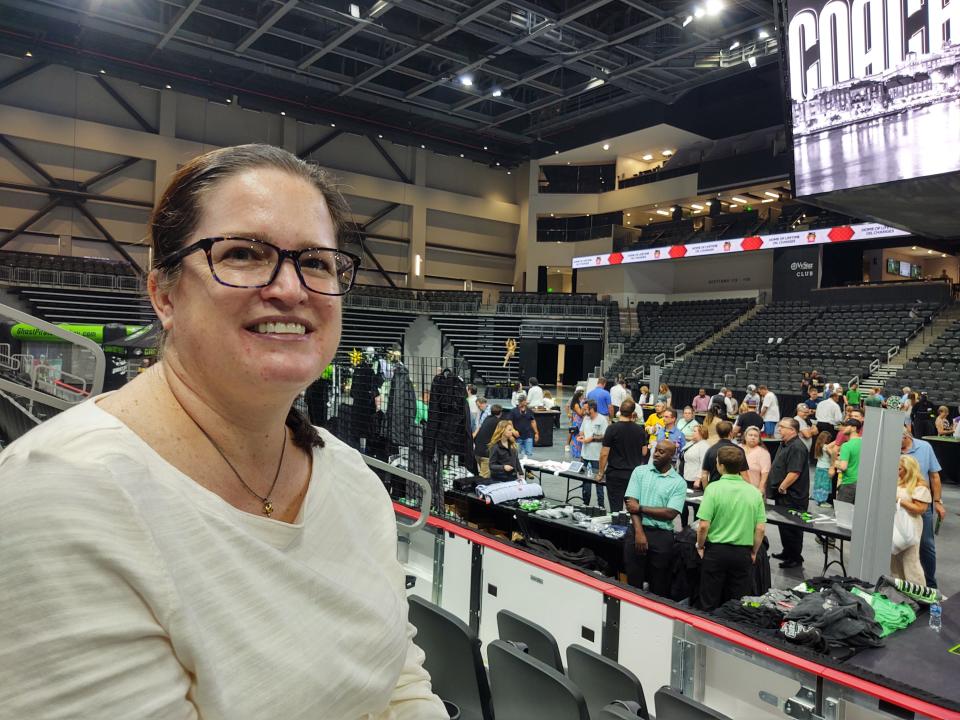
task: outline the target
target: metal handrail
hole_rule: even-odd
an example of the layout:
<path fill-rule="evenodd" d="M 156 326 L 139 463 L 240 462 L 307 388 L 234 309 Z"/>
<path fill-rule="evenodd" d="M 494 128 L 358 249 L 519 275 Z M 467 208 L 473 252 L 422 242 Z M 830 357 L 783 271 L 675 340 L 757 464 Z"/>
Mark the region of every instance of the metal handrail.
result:
<path fill-rule="evenodd" d="M 653 358 L 653 363 L 660 365 L 664 365 L 666 361 L 666 353 L 660 353 Z"/>
<path fill-rule="evenodd" d="M 900 351 L 899 345 L 893 346 L 887 351 L 887 362 L 890 362 Z"/>
<path fill-rule="evenodd" d="M 683 352 L 686 348 L 686 343 L 680 343 L 675 346 L 673 350 L 674 356 L 674 360 L 678 359 L 679 354 Z"/>
<path fill-rule="evenodd" d="M 432 500 L 432 492 L 431 487 L 427 480 L 406 470 L 381 461 L 366 455 L 362 455 L 363 460 L 373 469 L 391 473 L 404 480 L 412 482 L 419 486 L 422 492 L 420 513 L 416 520 L 412 523 L 397 522 L 398 533 L 409 536 L 418 531 L 424 527 L 430 515 Z"/>
<path fill-rule="evenodd" d="M 869 369 L 871 373 L 875 372 L 882 364 L 879 359 L 875 359 L 869 364 Z"/>

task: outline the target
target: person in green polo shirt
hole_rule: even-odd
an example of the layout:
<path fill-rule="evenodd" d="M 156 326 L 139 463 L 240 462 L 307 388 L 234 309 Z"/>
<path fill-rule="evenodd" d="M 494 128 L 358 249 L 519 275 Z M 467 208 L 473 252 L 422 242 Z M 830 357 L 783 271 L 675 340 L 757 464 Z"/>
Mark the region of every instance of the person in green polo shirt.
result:
<path fill-rule="evenodd" d="M 845 397 L 848 405 L 854 408 L 858 408 L 861 406 L 862 394 L 859 389 L 858 381 L 853 381 L 846 393 Z"/>
<path fill-rule="evenodd" d="M 843 502 L 854 503 L 856 495 L 856 485 L 858 479 L 862 439 L 860 435 L 862 428 L 862 423 L 853 417 L 841 423 L 848 428 L 848 438 L 840 448 L 839 455 L 835 465 L 839 473 L 839 478 L 836 499 Z"/>
<path fill-rule="evenodd" d="M 698 512 L 697 549 L 702 558 L 700 592 L 700 607 L 710 612 L 731 599 L 738 599 L 750 593 L 752 586 L 751 570 L 764 537 L 766 520 L 764 500 L 758 489 L 739 475 L 743 457 L 738 448 L 724 447 L 718 452 L 717 465 L 722 477 L 707 486 Z"/>
<path fill-rule="evenodd" d="M 629 584 L 642 589 L 645 580 L 649 585 L 649 591 L 668 598 L 672 581 L 673 521 L 683 509 L 686 496 L 686 483 L 672 465 L 676 444 L 669 440 L 662 440 L 655 446 L 652 464 L 637 466 L 632 473 L 626 490 L 625 505 L 631 515 L 632 525 L 625 539 L 624 554 L 625 568 Z"/>

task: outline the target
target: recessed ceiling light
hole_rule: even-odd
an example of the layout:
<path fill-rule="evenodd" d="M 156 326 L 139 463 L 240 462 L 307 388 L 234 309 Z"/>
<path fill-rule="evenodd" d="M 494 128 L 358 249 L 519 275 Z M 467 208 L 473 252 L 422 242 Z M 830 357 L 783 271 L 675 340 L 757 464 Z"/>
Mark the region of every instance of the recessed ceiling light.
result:
<path fill-rule="evenodd" d="M 459 156 L 460 158 L 464 158 L 465 156 L 462 152 Z"/>
<path fill-rule="evenodd" d="M 500 162 L 496 162 L 496 166 L 498 167 L 500 166 Z"/>
<path fill-rule="evenodd" d="M 770 191 L 765 191 L 765 195 L 772 198 L 779 198 L 779 193 L 774 192 Z"/>
<path fill-rule="evenodd" d="M 460 76 L 460 81 L 463 86 L 467 87 L 471 87 L 473 84 L 473 80 L 472 76 L 468 75 Z"/>
<path fill-rule="evenodd" d="M 281 111 L 281 116 L 285 116 L 286 115 L 285 111 Z"/>
<path fill-rule="evenodd" d="M 421 149 L 426 149 L 426 146 L 423 144 L 420 145 Z"/>
<path fill-rule="evenodd" d="M 550 217 L 554 217 L 555 215 L 554 213 L 550 213 Z"/>
<path fill-rule="evenodd" d="M 653 160 L 653 155 L 648 153 L 642 156 L 642 160 L 646 161 L 648 162 Z"/>
<path fill-rule="evenodd" d="M 379 139 L 383 139 L 384 136 L 382 134 L 378 134 L 378 137 Z"/>
<path fill-rule="evenodd" d="M 100 74 L 106 74 L 106 70 L 101 68 L 99 71 Z"/>
<path fill-rule="evenodd" d="M 667 149 L 668 150 L 663 150 L 661 154 L 665 157 L 669 157 L 673 155 L 675 151 L 671 150 Z"/>
<path fill-rule="evenodd" d="M 231 98 L 227 98 L 225 102 L 229 104 L 232 103 L 232 99 Z"/>
<path fill-rule="evenodd" d="M 511 175 L 512 174 L 511 171 L 508 170 L 507 173 L 507 175 Z"/>
<path fill-rule="evenodd" d="M 483 150 L 488 150 L 488 146 L 484 145 L 486 146 L 483 146 Z"/>
<path fill-rule="evenodd" d="M 606 151 L 610 149 L 610 145 L 608 143 L 604 143 L 602 147 L 603 150 Z"/>
<path fill-rule="evenodd" d="M 33 57 L 33 53 L 29 50 L 25 52 L 25 57 Z"/>
<path fill-rule="evenodd" d="M 330 123 L 330 127 L 335 128 L 336 126 L 336 124 L 334 123 Z"/>
<path fill-rule="evenodd" d="M 498 88 L 492 91 L 492 96 L 496 98 L 498 98 L 502 96 L 502 90 Z"/>
<path fill-rule="evenodd" d="M 168 83 L 166 84 L 165 85 L 165 89 L 169 89 L 168 90 L 172 89 L 172 85 Z"/>

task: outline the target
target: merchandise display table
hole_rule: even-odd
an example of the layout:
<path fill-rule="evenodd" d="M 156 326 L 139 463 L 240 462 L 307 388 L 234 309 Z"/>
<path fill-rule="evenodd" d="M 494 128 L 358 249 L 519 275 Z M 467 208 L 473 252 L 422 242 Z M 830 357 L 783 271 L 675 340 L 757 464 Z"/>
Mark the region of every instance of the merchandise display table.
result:
<path fill-rule="evenodd" d="M 768 525 L 791 526 L 815 535 L 823 552 L 823 564 L 820 574 L 825 576 L 828 569 L 834 565 L 838 566 L 842 575 L 846 575 L 843 552 L 845 542 L 851 541 L 852 531 L 837 525 L 832 508 L 820 508 L 815 505 L 809 510 L 810 520 L 806 520 L 802 517 L 789 512 L 784 508 L 771 504 L 773 500 L 767 500 L 766 515 Z M 696 508 L 702 500 L 703 492 L 698 490 L 688 490 L 687 504 Z M 830 558 L 830 550 L 837 550 L 839 558 Z"/>

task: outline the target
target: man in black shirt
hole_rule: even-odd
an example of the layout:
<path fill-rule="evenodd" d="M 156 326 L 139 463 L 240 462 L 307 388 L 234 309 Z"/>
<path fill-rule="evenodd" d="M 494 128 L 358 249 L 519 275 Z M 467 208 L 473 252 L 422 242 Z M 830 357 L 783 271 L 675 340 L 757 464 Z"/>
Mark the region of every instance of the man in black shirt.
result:
<path fill-rule="evenodd" d="M 529 408 L 526 396 L 520 395 L 517 407 L 513 408 L 506 419 L 510 419 L 519 436 L 517 441 L 521 458 L 533 456 L 533 449 L 535 442 L 539 441 L 539 433 L 533 410 Z"/>
<path fill-rule="evenodd" d="M 501 419 L 502 411 L 502 406 L 498 404 L 494 404 L 491 408 L 491 412 L 478 429 L 474 436 L 475 453 L 478 463 L 479 473 L 480 477 L 486 478 L 490 478 L 489 463 L 489 445 L 497 425 Z"/>
<path fill-rule="evenodd" d="M 644 426 L 636 422 L 636 403 L 628 397 L 621 403 L 619 412 L 620 420 L 609 427 L 604 434 L 599 462 L 599 470 L 595 479 L 606 484 L 612 514 L 621 511 L 624 506 L 624 496 L 633 470 L 646 462 L 648 451 L 648 436 Z"/>
<path fill-rule="evenodd" d="M 745 453 L 741 447 L 730 440 L 733 426 L 728 420 L 723 420 L 716 423 L 715 427 L 719 440 L 706 451 L 703 462 L 700 481 L 694 483 L 694 487 L 701 487 L 705 489 L 708 483 L 719 479 L 721 474 L 717 467 L 717 459 L 720 448 L 731 447 L 738 449 L 742 457 L 742 466 L 740 470 L 745 479 L 748 466 Z"/>
<path fill-rule="evenodd" d="M 774 457 L 768 479 L 768 487 L 774 496 L 776 505 L 786 510 L 796 510 L 804 513 L 808 508 L 810 479 L 809 472 L 809 452 L 799 436 L 800 426 L 795 418 L 784 418 L 777 424 L 783 443 Z M 802 565 L 803 530 L 799 528 L 780 526 L 779 531 L 783 549 L 781 553 L 772 554 L 774 558 L 782 560 L 780 568 L 796 568 Z"/>
<path fill-rule="evenodd" d="M 733 437 L 738 437 L 750 427 L 756 427 L 762 432 L 764 427 L 764 423 L 763 419 L 756 410 L 756 401 L 748 401 L 748 408 L 747 412 L 741 413 L 738 417 L 734 425 L 733 432 Z"/>

